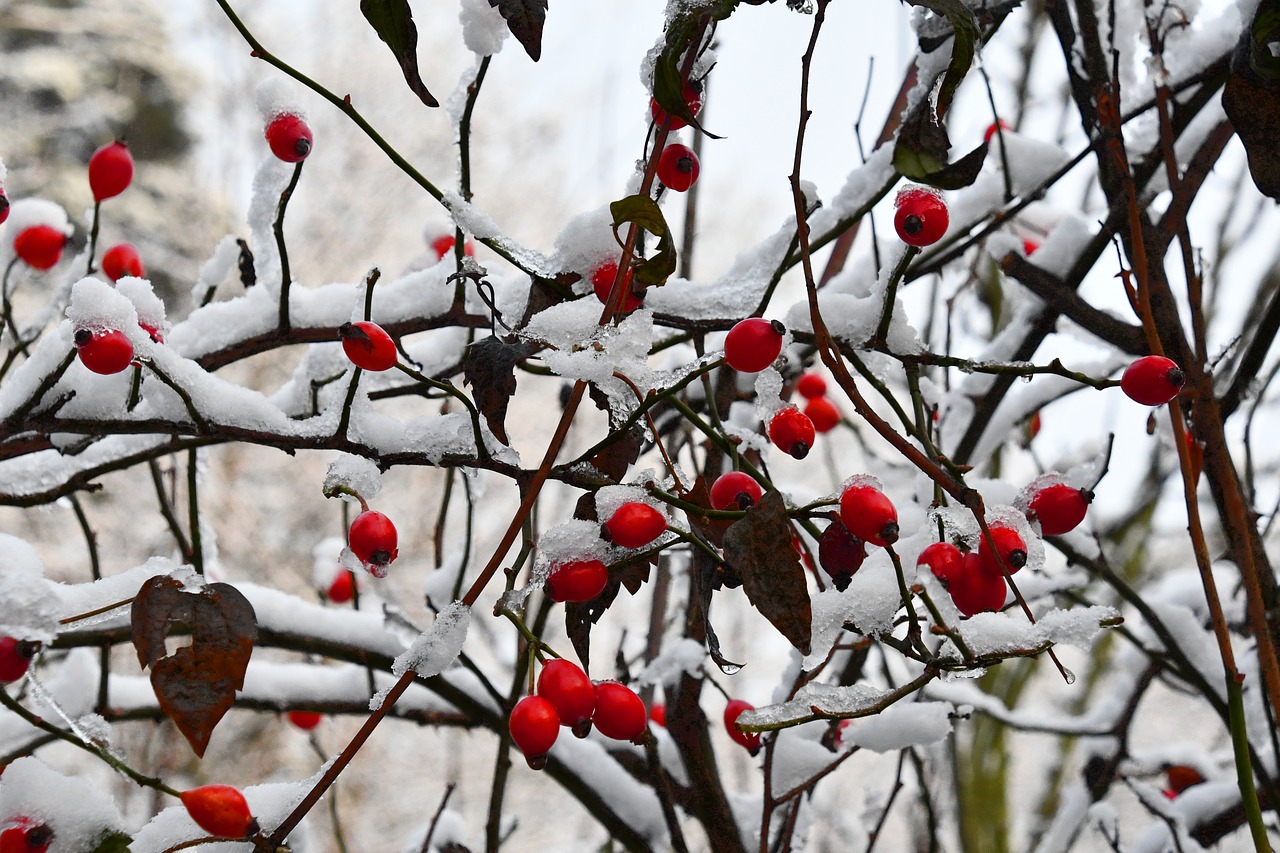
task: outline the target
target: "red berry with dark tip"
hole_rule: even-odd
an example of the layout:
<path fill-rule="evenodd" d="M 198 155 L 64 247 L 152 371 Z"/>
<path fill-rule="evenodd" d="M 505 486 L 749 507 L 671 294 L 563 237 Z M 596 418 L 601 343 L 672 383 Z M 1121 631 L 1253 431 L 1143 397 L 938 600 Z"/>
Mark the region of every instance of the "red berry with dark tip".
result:
<path fill-rule="evenodd" d="M 608 579 L 608 570 L 600 560 L 586 560 L 565 563 L 553 568 L 546 582 L 546 590 L 552 600 L 558 602 L 584 602 L 594 598 L 604 589 Z"/>
<path fill-rule="evenodd" d="M 823 396 L 809 400 L 805 406 L 804 413 L 810 420 L 818 433 L 825 433 L 831 431 L 841 423 L 842 415 L 839 409 L 829 398 Z"/>
<path fill-rule="evenodd" d="M 89 371 L 102 375 L 109 375 L 119 373 L 129 367 L 134 357 L 134 348 L 125 334 L 118 330 L 93 330 L 82 328 L 76 331 L 74 338 L 80 361 Z"/>
<path fill-rule="evenodd" d="M 546 699 L 554 706 L 561 725 L 571 728 L 576 736 L 585 737 L 589 732 L 596 701 L 596 688 L 582 669 L 570 661 L 562 659 L 554 659 L 545 662 L 537 682 L 537 694 Z"/>
<path fill-rule="evenodd" d="M 851 486 L 842 493 L 840 500 L 840 517 L 848 529 L 857 537 L 865 542 L 882 547 L 896 543 L 899 534 L 897 513 L 894 505 L 880 490 L 870 486 Z"/>
<path fill-rule="evenodd" d="M 964 556 L 955 545 L 944 542 L 938 542 L 927 546 L 918 557 L 917 566 L 926 565 L 935 577 L 939 579 L 945 585 L 962 570 Z"/>
<path fill-rule="evenodd" d="M 296 114 L 282 113 L 273 118 L 265 128 L 264 135 L 273 154 L 283 162 L 294 163 L 302 161 L 310 154 L 313 146 L 313 134 L 306 121 Z"/>
<path fill-rule="evenodd" d="M 129 186 L 133 177 L 134 161 L 126 143 L 119 139 L 100 148 L 91 156 L 88 166 L 89 183 L 96 203 L 117 196 Z"/>
<path fill-rule="evenodd" d="M 712 508 L 718 510 L 744 510 L 753 505 L 762 497 L 763 492 L 759 483 L 747 473 L 736 471 L 732 471 L 724 473 L 712 483 L 709 494 Z"/>
<path fill-rule="evenodd" d="M 753 317 L 740 321 L 727 334 L 724 346 L 726 363 L 735 370 L 746 373 L 760 372 L 772 365 L 781 352 L 785 329 L 780 322 Z"/>
<path fill-rule="evenodd" d="M 340 568 L 330 585 L 326 593 L 329 601 L 340 604 L 351 601 L 354 597 L 355 586 L 352 572 L 345 568 Z"/>
<path fill-rule="evenodd" d="M 813 422 L 795 406 L 788 406 L 777 412 L 770 420 L 768 430 L 771 441 L 778 447 L 797 459 L 804 459 L 812 448 L 815 437 L 815 428 Z"/>
<path fill-rule="evenodd" d="M 50 825 L 25 816 L 18 816 L 6 822 L 0 834 L 0 853 L 46 853 L 55 838 L 55 833 Z"/>
<path fill-rule="evenodd" d="M 547 754 L 559 736 L 560 720 L 554 705 L 546 698 L 537 695 L 524 697 L 514 706 L 509 719 L 509 730 L 515 743 L 525 756 L 530 769 L 541 770 L 546 764 Z"/>
<path fill-rule="evenodd" d="M 182 792 L 180 798 L 193 821 L 201 828 L 212 835 L 224 838 L 245 838 L 257 831 L 257 825 L 241 792 L 234 787 L 223 785 L 208 785 Z"/>
<path fill-rule="evenodd" d="M 604 525 L 610 540 L 623 547 L 632 548 L 639 548 L 649 544 L 663 534 L 667 527 L 667 522 L 662 513 L 650 505 L 640 502 L 628 502 L 621 505 Z"/>
<path fill-rule="evenodd" d="M 994 612 L 1002 609 L 1007 593 L 1007 586 L 1004 576 L 991 574 L 980 567 L 980 559 L 975 553 L 965 554 L 960 571 L 953 573 L 948 582 L 948 590 L 957 609 L 965 616 L 972 616 L 982 612 Z"/>
<path fill-rule="evenodd" d="M 835 520 L 824 530 L 819 539 L 819 562 L 824 570 L 832 579 L 837 589 L 842 590 L 847 588 L 853 576 L 858 570 L 866 558 L 865 544 L 851 533 L 842 521 Z"/>
<path fill-rule="evenodd" d="M 696 117 L 702 107 L 700 90 L 690 82 L 685 82 L 682 92 L 683 98 L 691 113 Z M 650 111 L 655 123 L 659 126 L 668 118 L 667 112 L 660 107 L 655 98 L 651 98 Z M 673 115 L 670 118 L 669 130 L 677 130 L 686 126 L 688 122 L 680 117 Z"/>
<path fill-rule="evenodd" d="M 366 321 L 344 323 L 339 329 L 339 333 L 345 353 L 351 362 L 362 369 L 373 372 L 382 372 L 394 367 L 398 361 L 398 355 L 395 343 L 386 331 L 378 324 Z"/>
<path fill-rule="evenodd" d="M 901 240 L 911 246 L 922 247 L 936 243 L 945 233 L 949 224 L 949 216 L 946 203 L 936 191 L 922 187 L 915 186 L 902 189 L 895 199 L 896 211 L 894 221 L 896 231 Z"/>
<path fill-rule="evenodd" d="M 67 240 L 66 233 L 47 225 L 37 225 L 25 229 L 16 235 L 13 244 L 15 255 L 30 267 L 41 270 L 50 269 L 58 263 Z"/>
<path fill-rule="evenodd" d="M 618 268 L 616 262 L 610 261 L 600 267 L 592 274 L 591 279 L 594 291 L 601 304 L 607 304 L 617 273 Z M 621 285 L 625 293 L 620 311 L 624 313 L 631 312 L 642 306 L 643 299 L 632 292 L 633 280 L 632 272 L 628 270 Z"/>
<path fill-rule="evenodd" d="M 6 195 L 0 190 L 0 224 L 3 224 L 8 218 L 10 210 L 10 203 Z"/>
<path fill-rule="evenodd" d="M 385 577 L 388 565 L 398 557 L 397 538 L 397 531 L 391 520 L 380 512 L 368 510 L 359 514 L 350 526 L 348 536 L 348 546 L 354 555 L 377 577 Z"/>
<path fill-rule="evenodd" d="M 667 188 L 677 192 L 685 192 L 696 182 L 700 171 L 699 161 L 694 151 L 683 144 L 675 143 L 666 146 L 659 158 L 657 169 L 657 177 Z"/>
<path fill-rule="evenodd" d="M 296 710 L 297 711 L 290 711 L 287 715 L 289 722 L 296 727 L 303 730 L 310 730 L 316 728 L 322 720 L 322 715 L 320 712 Z"/>
<path fill-rule="evenodd" d="M 757 732 L 749 733 L 741 731 L 736 724 L 740 715 L 747 711 L 754 710 L 754 706 L 742 699 L 731 699 L 726 706 L 723 717 L 725 726 L 731 738 L 737 743 L 748 749 L 752 755 L 756 754 L 760 748 L 761 734 Z"/>
<path fill-rule="evenodd" d="M 806 372 L 797 379 L 795 387 L 796 391 L 803 397 L 810 400 L 823 397 L 827 389 L 827 384 L 824 378 L 817 373 Z"/>
<path fill-rule="evenodd" d="M 8 683 L 18 680 L 26 673 L 34 656 L 40 647 L 36 642 L 19 640 L 9 636 L 1 636 L 0 641 L 0 683 Z"/>
<path fill-rule="evenodd" d="M 1138 403 L 1149 406 L 1158 406 L 1167 403 L 1176 397 L 1185 383 L 1185 374 L 1175 362 L 1162 356 L 1150 355 L 1136 360 L 1127 367 L 1121 379 L 1121 387 L 1125 394 Z"/>
<path fill-rule="evenodd" d="M 597 730 L 606 737 L 642 743 L 647 733 L 647 713 L 643 701 L 632 689 L 616 681 L 601 681 L 596 686 L 596 706 L 592 719 Z"/>
<path fill-rule="evenodd" d="M 436 254 L 437 260 L 441 260 L 448 254 L 452 252 L 456 243 L 456 237 L 451 234 L 444 234 L 434 239 L 430 244 L 432 249 Z M 471 241 L 464 241 L 464 255 L 469 256 L 474 256 L 475 252 L 474 245 Z"/>
<path fill-rule="evenodd" d="M 1017 573 L 1026 563 L 1028 554 L 1026 543 L 1018 532 L 1004 525 L 994 524 L 989 526 L 991 537 L 995 544 L 995 551 L 987 536 L 981 536 L 978 552 L 979 564 L 981 570 L 991 575 L 1003 577 L 1006 567 L 1009 574 Z"/>
<path fill-rule="evenodd" d="M 1028 518 L 1039 520 L 1041 527 L 1041 533 L 1046 536 L 1060 536 L 1076 528 L 1085 518 L 1092 494 L 1086 490 L 1075 488 L 1064 483 L 1056 483 L 1039 490 L 1030 500 L 1028 506 Z"/>
<path fill-rule="evenodd" d="M 113 283 L 125 276 L 141 277 L 146 274 L 139 254 L 136 248 L 128 243 L 122 243 L 107 249 L 102 258 L 102 271 Z"/>

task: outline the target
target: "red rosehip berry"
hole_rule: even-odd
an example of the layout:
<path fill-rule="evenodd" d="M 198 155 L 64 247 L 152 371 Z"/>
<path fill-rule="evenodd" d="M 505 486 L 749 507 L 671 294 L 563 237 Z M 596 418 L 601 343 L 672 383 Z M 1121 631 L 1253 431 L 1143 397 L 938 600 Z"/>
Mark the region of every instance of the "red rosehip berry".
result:
<path fill-rule="evenodd" d="M 840 498 L 840 518 L 853 535 L 865 542 L 882 547 L 896 543 L 899 534 L 897 513 L 894 505 L 880 490 L 870 486 L 854 486 L 845 489 Z"/>
<path fill-rule="evenodd" d="M 189 815 L 198 826 L 212 835 L 224 838 L 245 838 L 257 831 L 257 821 L 253 818 L 243 794 L 235 787 L 224 785 L 208 785 L 182 792 L 180 798 Z"/>
<path fill-rule="evenodd" d="M 513 740 L 523 753 L 530 768 L 540 771 L 546 764 L 547 754 L 559 736 L 560 719 L 553 704 L 543 696 L 525 696 L 513 707 L 509 720 L 509 729 Z"/>
<path fill-rule="evenodd" d="M 726 362 L 732 369 L 745 373 L 754 373 L 762 371 L 774 363 L 781 352 L 785 327 L 779 322 L 754 317 L 740 321 L 727 334 L 724 345 Z"/>
<path fill-rule="evenodd" d="M 1125 394 L 1138 403 L 1149 406 L 1158 406 L 1167 403 L 1177 396 L 1185 381 L 1185 374 L 1175 362 L 1162 356 L 1149 355 L 1136 360 L 1127 367 L 1121 378 L 1121 387 Z"/>
<path fill-rule="evenodd" d="M 744 472 L 731 471 L 723 474 L 712 483 L 709 494 L 712 508 L 718 510 L 732 509 L 737 510 L 745 510 L 756 503 L 763 496 L 762 488 L 756 480 Z"/>
<path fill-rule="evenodd" d="M 632 689 L 616 681 L 609 680 L 600 682 L 596 686 L 596 706 L 593 715 L 594 725 L 601 734 L 614 739 L 643 743 L 647 730 L 647 712 L 643 702 Z"/>
<path fill-rule="evenodd" d="M 922 247 L 936 243 L 945 233 L 949 223 L 948 209 L 940 194 L 928 188 L 917 186 L 911 186 L 899 191 L 895 201 L 896 211 L 894 220 L 895 228 L 900 239 L 911 246 Z"/>
<path fill-rule="evenodd" d="M 962 571 L 964 556 L 955 545 L 945 542 L 937 542 L 926 547 L 918 557 L 917 566 L 926 565 L 935 577 L 939 579 L 945 586 L 949 584 L 950 580 Z"/>
<path fill-rule="evenodd" d="M 825 433 L 831 431 L 841 423 L 842 415 L 837 406 L 828 398 L 823 395 L 809 400 L 805 406 L 804 413 L 810 420 L 818 433 Z"/>
<path fill-rule="evenodd" d="M 17 680 L 23 676 L 27 671 L 33 658 L 39 649 L 38 642 L 20 640 L 9 636 L 0 636 L 0 683 L 9 683 Z"/>
<path fill-rule="evenodd" d="M 1164 792 L 1169 799 L 1173 799 L 1190 787 L 1203 783 L 1205 779 L 1196 769 L 1186 765 L 1171 765 L 1166 770 L 1168 789 Z"/>
<path fill-rule="evenodd" d="M 1006 567 L 1009 574 L 1018 572 L 1027 562 L 1027 546 L 1020 534 L 1011 528 L 1000 524 L 993 524 L 988 527 L 996 549 L 992 549 L 991 543 L 985 535 L 981 537 L 978 551 L 979 567 L 988 574 L 1003 577 Z M 997 554 L 1004 559 L 998 559 Z"/>
<path fill-rule="evenodd" d="M 58 263 L 67 240 L 66 233 L 47 225 L 37 225 L 25 229 L 16 235 L 13 244 L 15 255 L 30 267 L 40 270 L 50 269 Z"/>
<path fill-rule="evenodd" d="M 823 532 L 819 538 L 819 562 L 826 573 L 831 577 L 836 588 L 842 591 L 847 588 L 853 575 L 858 571 L 866 557 L 865 544 L 850 532 L 846 525 L 840 520 L 834 520 Z"/>
<path fill-rule="evenodd" d="M 591 279 L 594 291 L 601 304 L 607 304 L 617 273 L 617 262 L 609 261 L 600 267 L 592 274 Z M 625 293 L 620 311 L 624 313 L 631 312 L 642 306 L 644 300 L 632 291 L 633 281 L 633 273 L 628 269 L 621 285 Z"/>
<path fill-rule="evenodd" d="M 434 239 L 430 244 L 432 250 L 436 253 L 438 261 L 443 259 L 445 256 L 453 251 L 456 241 L 455 235 L 451 234 L 444 234 Z M 473 243 L 469 240 L 464 242 L 464 254 L 467 256 L 474 256 L 475 252 Z"/>
<path fill-rule="evenodd" d="M 134 359 L 134 348 L 124 333 L 118 330 L 92 330 L 85 327 L 75 331 L 74 339 L 80 361 L 88 370 L 101 375 L 111 375 L 126 370 Z"/>
<path fill-rule="evenodd" d="M 821 375 L 811 372 L 805 372 L 797 380 L 795 386 L 796 391 L 803 397 L 810 400 L 823 397 L 827 389 L 827 382 Z"/>
<path fill-rule="evenodd" d="M 682 91 L 682 96 L 692 115 L 697 116 L 701 108 L 701 92 L 693 83 L 686 81 Z M 650 111 L 656 125 L 661 126 L 668 117 L 667 112 L 660 107 L 655 98 L 651 98 Z M 670 119 L 669 130 L 677 130 L 686 126 L 688 122 L 677 116 L 671 115 Z"/>
<path fill-rule="evenodd" d="M 25 816 L 19 816 L 7 821 L 0 835 L 0 853 L 46 853 L 55 837 L 55 833 L 50 825 Z"/>
<path fill-rule="evenodd" d="M 352 552 L 368 569 L 376 577 L 385 577 L 388 565 L 398 557 L 397 534 L 395 526 L 387 516 L 379 512 L 370 510 L 360 513 L 349 527 L 348 546 Z"/>
<path fill-rule="evenodd" d="M 999 133 L 1012 130 L 1010 125 L 1002 119 L 997 119 L 997 121 L 988 126 L 984 133 L 984 142 L 989 144 L 993 138 Z"/>
<path fill-rule="evenodd" d="M 296 163 L 305 159 L 313 148 L 313 134 L 306 121 L 296 114 L 282 113 L 273 118 L 267 125 L 264 131 L 264 135 L 273 154 L 279 159 L 288 163 Z"/>
<path fill-rule="evenodd" d="M 10 204 L 7 197 L 1 189 L 0 191 L 0 224 L 3 224 L 8 218 L 10 210 Z"/>
<path fill-rule="evenodd" d="M 99 202 L 119 195 L 131 184 L 134 168 L 134 161 L 126 143 L 121 140 L 117 140 L 100 148 L 91 156 L 88 166 L 89 182 L 95 201 Z"/>
<path fill-rule="evenodd" d="M 1071 531 L 1083 521 L 1093 494 L 1086 490 L 1072 487 L 1064 483 L 1055 483 L 1039 490 L 1031 498 L 1028 505 L 1028 519 L 1038 519 L 1041 526 L 1041 533 L 1046 536 L 1058 536 Z"/>
<path fill-rule="evenodd" d="M 287 717 L 290 723 L 296 727 L 303 730 L 310 730 L 316 728 L 322 720 L 323 715 L 320 712 L 296 710 L 288 712 Z"/>
<path fill-rule="evenodd" d="M 667 521 L 662 513 L 650 505 L 640 502 L 628 502 L 621 505 L 604 525 L 610 540 L 616 544 L 628 548 L 639 548 L 649 544 L 663 534 L 667 527 Z"/>
<path fill-rule="evenodd" d="M 1002 608 L 1007 594 L 1007 587 L 1005 579 L 1002 575 L 991 574 L 980 567 L 980 558 L 975 553 L 965 554 L 960 571 L 952 574 L 948 581 L 948 591 L 956 608 L 967 618 L 981 612 L 996 612 Z"/>
<path fill-rule="evenodd" d="M 742 699 L 731 699 L 726 706 L 723 717 L 725 727 L 732 740 L 746 748 L 752 755 L 756 755 L 759 750 L 761 741 L 761 733 L 746 733 L 739 729 L 736 724 L 738 717 L 745 711 L 754 710 L 754 706 Z"/>
<path fill-rule="evenodd" d="M 787 406 L 779 411 L 770 419 L 768 430 L 770 440 L 778 447 L 797 459 L 805 459 L 815 440 L 815 428 L 813 422 L 795 406 Z"/>
<path fill-rule="evenodd" d="M 586 737 L 591 727 L 591 718 L 595 709 L 596 699 L 595 687 L 582 669 L 570 661 L 562 659 L 553 659 L 545 663 L 537 681 L 537 694 L 551 703 L 554 707 L 561 725 L 571 728 L 577 737 Z"/>
<path fill-rule="evenodd" d="M 666 727 L 666 712 L 665 705 L 661 704 L 653 704 L 649 710 L 649 719 L 658 725 Z"/>
<path fill-rule="evenodd" d="M 657 169 L 657 177 L 667 188 L 677 192 L 685 192 L 696 182 L 700 171 L 699 161 L 694 151 L 683 144 L 673 143 L 665 147 L 659 158 Z"/>
<path fill-rule="evenodd" d="M 394 367 L 398 361 L 398 355 L 395 343 L 386 331 L 376 323 L 365 321 L 344 323 L 339 329 L 339 333 L 345 353 L 351 362 L 362 369 L 373 372 L 382 372 Z"/>
<path fill-rule="evenodd" d="M 145 272 L 141 259 L 136 247 L 128 243 L 122 243 L 107 249 L 102 258 L 102 269 L 105 275 L 114 283 L 122 277 L 127 276 L 143 277 Z"/>
<path fill-rule="evenodd" d="M 354 598 L 355 584 L 352 572 L 345 568 L 340 568 L 330 585 L 326 594 L 329 601 L 339 604 L 349 602 Z"/>
<path fill-rule="evenodd" d="M 594 598 L 604 589 L 608 579 L 608 570 L 600 560 L 586 560 L 565 563 L 553 568 L 546 582 L 546 590 L 552 600 L 558 602 L 584 602 Z"/>

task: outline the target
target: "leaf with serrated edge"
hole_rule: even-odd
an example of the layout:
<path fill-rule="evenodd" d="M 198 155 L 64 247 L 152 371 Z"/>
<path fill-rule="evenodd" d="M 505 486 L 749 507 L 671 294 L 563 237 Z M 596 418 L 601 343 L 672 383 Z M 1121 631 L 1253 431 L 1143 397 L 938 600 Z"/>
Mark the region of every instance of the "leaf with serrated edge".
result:
<path fill-rule="evenodd" d="M 407 84 L 426 106 L 439 107 L 439 102 L 428 90 L 420 76 L 417 59 L 417 45 L 418 37 L 408 0 L 361 0 L 360 5 L 361 12 L 379 36 L 390 48 L 400 65 Z"/>
<path fill-rule="evenodd" d="M 791 540 L 792 530 L 781 494 L 770 490 L 752 507 L 748 509 L 745 517 L 731 526 L 724 535 L 724 555 L 726 562 L 736 568 L 743 581 L 743 589 L 751 603 L 803 654 L 810 654 L 812 622 L 811 604 L 804 570 Z"/>

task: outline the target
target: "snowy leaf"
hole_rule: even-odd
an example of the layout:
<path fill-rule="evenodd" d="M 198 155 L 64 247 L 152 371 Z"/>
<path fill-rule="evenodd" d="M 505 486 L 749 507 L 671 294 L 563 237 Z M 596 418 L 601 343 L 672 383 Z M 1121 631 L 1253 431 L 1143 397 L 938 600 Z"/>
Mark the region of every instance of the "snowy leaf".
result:
<path fill-rule="evenodd" d="M 163 712 L 178 726 L 198 756 L 203 756 L 214 728 L 233 703 L 236 691 L 243 687 L 244 675 L 258 634 L 255 611 L 243 594 L 229 584 L 211 583 L 196 591 L 184 588 L 184 583 L 172 577 L 154 577 L 143 585 L 132 605 L 132 637 L 142 667 L 151 669 L 151 682 Z M 190 631 L 191 643 L 168 654 L 165 644 L 170 635 Z"/>
<path fill-rule="evenodd" d="M 505 20 L 512 34 L 522 45 L 532 60 L 536 62 L 540 58 L 543 29 L 548 8 L 548 0 L 489 0 L 491 6 L 496 7 Z"/>
<path fill-rule="evenodd" d="M 436 107 L 440 104 L 427 89 L 420 76 L 417 59 L 417 47 L 418 35 L 408 0 L 361 0 L 360 7 L 362 13 L 380 37 L 392 51 L 400 65 L 409 88 L 429 107 Z"/>
<path fill-rule="evenodd" d="M 744 518 L 730 526 L 724 537 L 724 556 L 742 578 L 743 589 L 751 603 L 804 655 L 810 651 L 812 614 L 804 570 L 791 540 L 792 530 L 781 494 L 770 490 L 749 510 Z"/>
<path fill-rule="evenodd" d="M 505 428 L 505 419 L 509 402 L 516 390 L 517 384 L 514 373 L 515 365 L 529 354 L 530 346 L 524 342 L 506 343 L 493 335 L 473 343 L 468 349 L 464 362 L 464 373 L 466 381 L 471 387 L 476 404 L 494 435 L 504 443 L 509 443 Z"/>
<path fill-rule="evenodd" d="M 952 28 L 954 36 L 951 58 L 937 97 L 936 115 L 942 115 L 946 113 L 954 93 L 967 74 L 974 57 L 976 44 L 979 34 L 979 27 L 973 12 L 960 0 L 907 0 L 911 5 L 922 6 L 939 15 L 946 17 Z"/>

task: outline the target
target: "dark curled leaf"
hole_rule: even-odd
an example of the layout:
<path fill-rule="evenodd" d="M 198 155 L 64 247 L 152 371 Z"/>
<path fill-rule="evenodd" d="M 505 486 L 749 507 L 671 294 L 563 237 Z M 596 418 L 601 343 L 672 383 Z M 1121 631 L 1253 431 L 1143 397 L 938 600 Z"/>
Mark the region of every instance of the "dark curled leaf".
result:
<path fill-rule="evenodd" d="M 522 45 L 531 59 L 536 62 L 540 59 L 542 35 L 548 7 L 548 0 L 489 0 L 491 7 L 496 7 L 506 22 L 511 33 Z"/>
<path fill-rule="evenodd" d="M 792 530 L 781 494 L 769 490 L 747 513 L 743 519 L 733 524 L 725 534 L 723 551 L 726 562 L 735 568 L 741 577 L 743 589 L 751 603 L 804 655 L 810 652 L 812 617 L 805 573 L 791 540 Z"/>
<path fill-rule="evenodd" d="M 470 385 L 475 402 L 494 435 L 505 444 L 509 442 L 505 429 L 505 418 L 510 400 L 516 390 L 515 365 L 529 355 L 530 347 L 523 342 L 507 343 L 496 337 L 491 336 L 472 343 L 468 348 L 463 365 L 465 382 Z"/>
<path fill-rule="evenodd" d="M 615 235 L 622 241 L 619 230 L 624 224 L 633 223 L 658 238 L 658 245 L 654 255 L 634 267 L 633 273 L 636 281 L 649 286 L 661 286 L 677 268 L 677 259 L 674 241 L 661 210 L 655 201 L 647 196 L 636 194 L 611 203 L 610 207 Z"/>
<path fill-rule="evenodd" d="M 439 103 L 426 87 L 419 74 L 417 58 L 417 31 L 408 0 L 360 0 L 361 12 L 379 36 L 388 46 L 396 57 L 409 88 L 429 107 L 438 107 Z"/>
<path fill-rule="evenodd" d="M 615 482 L 621 481 L 629 468 L 638 458 L 645 444 L 644 430 L 637 423 L 610 443 L 588 461 L 602 474 Z M 617 430 L 620 425 L 615 422 L 615 416 L 611 409 L 608 398 L 598 387 L 592 384 L 589 391 L 590 397 L 599 410 L 609 415 L 611 429 Z"/>
<path fill-rule="evenodd" d="M 236 691 L 241 689 L 257 635 L 256 617 L 252 605 L 237 589 L 225 583 L 210 583 L 198 591 L 186 591 L 181 581 L 163 575 L 147 580 L 134 600 L 131 613 L 132 638 L 141 666 L 151 670 L 150 678 L 163 713 L 179 728 L 198 756 L 203 756 L 214 728 L 233 703 Z M 191 643 L 169 654 L 165 646 L 168 636 L 191 634 Z"/>
<path fill-rule="evenodd" d="M 1280 201 L 1280 150 L 1275 143 L 1280 137 L 1280 63 L 1271 51 L 1270 44 L 1280 40 L 1280 4 L 1274 0 L 1266 0 L 1259 8 L 1252 25 L 1243 31 L 1232 57 L 1230 71 L 1222 96 L 1223 107 L 1246 151 L 1249 170 L 1254 183 L 1262 193 Z"/>
<path fill-rule="evenodd" d="M 714 584 L 712 579 L 717 565 L 705 555 L 696 552 L 689 570 L 691 598 L 695 604 L 696 611 L 690 614 L 691 621 L 701 619 L 705 636 L 706 647 L 709 655 L 725 675 L 732 675 L 740 671 L 743 665 L 729 660 L 721 653 L 719 642 L 710 620 L 710 608 Z"/>

